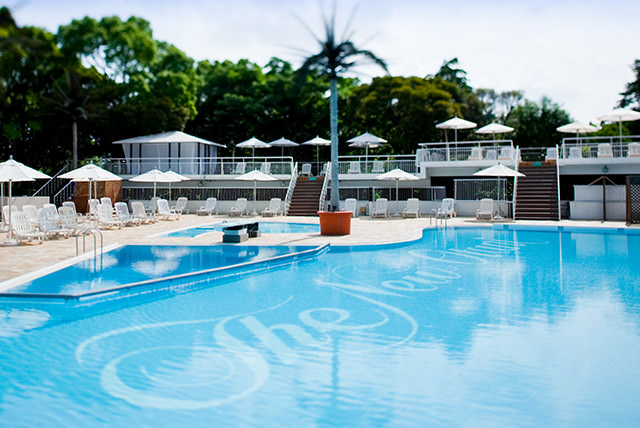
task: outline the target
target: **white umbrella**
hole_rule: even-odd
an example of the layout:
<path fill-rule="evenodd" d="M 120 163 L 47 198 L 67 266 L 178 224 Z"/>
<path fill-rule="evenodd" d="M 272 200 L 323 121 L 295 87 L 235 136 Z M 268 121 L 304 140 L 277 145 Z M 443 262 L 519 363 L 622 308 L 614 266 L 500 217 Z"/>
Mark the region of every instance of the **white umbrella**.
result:
<path fill-rule="evenodd" d="M 182 175 L 171 170 L 166 170 L 165 174 L 176 179 L 180 181 L 186 181 L 191 180 L 187 177 Z M 169 182 L 169 200 L 171 200 L 171 182 Z"/>
<path fill-rule="evenodd" d="M 492 134 L 494 141 L 495 139 L 495 135 L 498 134 L 506 133 L 514 131 L 514 128 L 493 122 L 492 123 L 480 128 L 475 132 L 479 134 Z"/>
<path fill-rule="evenodd" d="M 575 134 L 583 133 L 587 133 L 594 132 L 598 131 L 598 128 L 594 126 L 589 124 L 585 124 L 579 121 L 575 121 L 570 123 L 556 128 L 557 131 L 564 133 L 577 133 Z"/>
<path fill-rule="evenodd" d="M 154 188 L 153 197 L 156 198 L 156 191 L 157 183 L 167 183 L 183 181 L 182 179 L 174 177 L 157 169 L 153 169 L 149 171 L 135 177 L 129 179 L 130 181 L 139 182 L 145 182 L 149 183 L 153 182 Z"/>
<path fill-rule="evenodd" d="M 28 176 L 19 166 L 13 164 L 5 165 L 0 165 L 0 182 L 8 182 L 9 216 L 9 231 L 7 240 L 2 243 L 2 245 L 18 245 L 17 241 L 13 240 L 12 229 L 12 217 L 11 213 L 12 209 L 12 182 L 34 181 L 34 179 Z"/>
<path fill-rule="evenodd" d="M 255 148 L 270 148 L 271 146 L 267 143 L 260 140 L 254 137 L 250 138 L 250 139 L 243 142 L 237 144 L 236 147 L 245 148 L 251 148 L 252 150 L 252 157 L 255 157 Z"/>
<path fill-rule="evenodd" d="M 316 137 L 312 139 L 302 143 L 302 145 L 315 145 L 316 147 L 316 162 L 318 165 L 319 161 L 319 147 L 322 146 L 329 146 L 331 145 L 331 141 L 317 136 Z"/>
<path fill-rule="evenodd" d="M 624 121 L 631 121 L 640 120 L 640 112 L 625 108 L 618 108 L 604 115 L 598 117 L 598 120 L 602 121 L 617 122 L 619 123 L 619 130 L 620 140 L 622 140 L 622 127 L 621 123 Z"/>
<path fill-rule="evenodd" d="M 283 158 L 284 152 L 284 148 L 287 147 L 295 147 L 299 146 L 299 144 L 292 141 L 283 137 L 280 138 L 269 143 L 269 146 L 274 147 L 281 147 L 281 155 Z"/>
<path fill-rule="evenodd" d="M 480 170 L 472 175 L 477 176 L 502 177 L 525 177 L 525 175 L 508 167 L 503 165 L 499 161 L 497 164 L 485 169 Z M 498 181 L 498 197 L 500 192 L 500 181 Z"/>
<path fill-rule="evenodd" d="M 418 180 L 420 179 L 412 174 L 406 172 L 397 168 L 380 175 L 375 178 L 378 180 L 394 180 L 396 184 L 396 209 L 398 209 L 398 199 L 399 181 Z"/>
<path fill-rule="evenodd" d="M 350 147 L 365 147 L 365 166 L 367 161 L 369 148 L 377 148 L 383 144 L 387 143 L 387 140 L 376 136 L 368 132 L 362 134 L 349 140 L 348 141 Z"/>
<path fill-rule="evenodd" d="M 465 120 L 456 116 L 455 117 L 436 125 L 436 128 L 441 129 L 453 129 L 455 133 L 455 142 L 457 142 L 457 129 L 469 129 L 474 128 L 478 125 L 473 122 Z"/>
<path fill-rule="evenodd" d="M 81 167 L 60 175 L 59 178 L 69 179 L 76 181 L 89 181 L 89 199 L 91 199 L 91 183 L 94 181 L 111 181 L 122 180 L 122 178 L 94 164 L 88 164 Z M 97 188 L 96 190 L 96 198 L 97 196 Z"/>
<path fill-rule="evenodd" d="M 235 178 L 238 180 L 247 181 L 253 181 L 254 187 L 253 186 L 254 194 L 254 209 L 252 215 L 257 215 L 256 206 L 257 201 L 257 197 L 256 182 L 259 181 L 278 181 L 275 177 L 263 173 L 257 170 L 253 170 Z"/>
<path fill-rule="evenodd" d="M 20 162 L 14 160 L 12 156 L 10 156 L 9 160 L 0 163 L 0 167 L 7 166 L 15 166 L 24 172 L 26 176 L 35 179 L 50 179 L 50 176 L 30 167 L 27 166 Z M 0 209 L 2 208 L 4 196 L 3 192 L 4 188 L 3 185 L 0 185 Z"/>

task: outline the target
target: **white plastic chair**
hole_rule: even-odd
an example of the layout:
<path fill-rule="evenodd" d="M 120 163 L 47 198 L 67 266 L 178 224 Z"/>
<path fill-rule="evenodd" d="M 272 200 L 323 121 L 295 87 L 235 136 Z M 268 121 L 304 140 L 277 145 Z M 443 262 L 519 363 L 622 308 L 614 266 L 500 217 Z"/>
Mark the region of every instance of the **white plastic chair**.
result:
<path fill-rule="evenodd" d="M 499 160 L 512 160 L 514 156 L 514 151 L 512 147 L 508 146 L 504 147 L 502 147 L 500 151 Z"/>
<path fill-rule="evenodd" d="M 38 225 L 38 211 L 35 205 L 34 205 L 27 204 L 22 206 L 22 211 L 33 225 L 36 226 Z"/>
<path fill-rule="evenodd" d="M 157 215 L 159 219 L 164 220 L 178 220 L 180 216 L 178 213 L 170 208 L 167 199 L 157 199 Z"/>
<path fill-rule="evenodd" d="M 419 199 L 415 198 L 410 198 L 408 199 L 407 200 L 407 204 L 403 212 L 403 217 L 412 217 L 419 218 L 420 213 L 419 210 Z"/>
<path fill-rule="evenodd" d="M 58 210 L 60 221 L 60 228 L 67 229 L 74 233 L 83 228 L 83 226 L 78 223 L 78 218 L 77 214 L 72 207 L 68 205 L 64 205 L 60 207 L 59 206 Z"/>
<path fill-rule="evenodd" d="M 472 147 L 470 157 L 469 155 L 468 160 L 482 160 L 482 148 L 480 147 Z"/>
<path fill-rule="evenodd" d="M 217 202 L 217 198 L 213 197 L 209 197 L 205 202 L 205 205 L 197 210 L 197 214 L 200 215 L 211 215 L 215 212 L 217 214 L 216 206 Z"/>
<path fill-rule="evenodd" d="M 122 227 L 123 223 L 119 220 L 113 217 L 113 208 L 106 204 L 100 203 L 97 209 L 97 217 L 96 224 L 98 228 L 103 229 L 119 229 Z"/>
<path fill-rule="evenodd" d="M 269 162 L 263 162 L 260 167 L 260 172 L 261 172 L 268 175 L 271 173 L 271 163 Z"/>
<path fill-rule="evenodd" d="M 239 162 L 238 164 L 237 162 L 234 172 L 234 174 L 240 175 L 245 173 L 246 165 L 244 162 Z"/>
<path fill-rule="evenodd" d="M 41 244 L 44 238 L 44 233 L 34 227 L 26 216 L 22 211 L 16 211 L 12 210 L 11 215 L 12 237 L 18 241 L 23 242 L 32 242 L 37 241 Z"/>
<path fill-rule="evenodd" d="M 388 208 L 388 200 L 385 198 L 378 198 L 375 203 L 371 216 L 374 217 L 389 217 Z"/>
<path fill-rule="evenodd" d="M 456 216 L 455 207 L 455 200 L 452 198 L 443 198 L 442 200 L 441 207 L 436 210 L 436 217 L 447 217 L 452 218 Z"/>
<path fill-rule="evenodd" d="M 578 159 L 582 158 L 582 151 L 580 147 L 570 147 L 569 150 L 569 154 L 568 158 L 573 159 Z"/>
<path fill-rule="evenodd" d="M 38 213 L 38 225 L 40 229 L 44 234 L 45 238 L 56 238 L 60 237 L 65 238 L 69 237 L 71 232 L 68 229 L 62 228 L 58 226 L 56 218 L 52 213 L 51 209 L 47 207 L 43 207 Z M 55 210 L 57 215 L 58 215 L 57 210 Z"/>
<path fill-rule="evenodd" d="M 144 205 L 142 201 L 133 201 L 131 203 L 132 213 L 132 217 L 136 218 L 141 220 L 141 222 L 146 224 L 150 223 L 154 223 L 158 220 L 154 216 L 147 213 L 145 209 Z"/>
<path fill-rule="evenodd" d="M 127 204 L 124 202 L 116 202 L 114 206 L 116 218 L 120 221 L 126 226 L 131 225 L 139 225 L 142 223 L 142 219 L 136 218 L 131 215 L 128 208 Z"/>
<path fill-rule="evenodd" d="M 189 200 L 185 197 L 179 197 L 176 202 L 175 206 L 171 207 L 172 211 L 178 214 L 189 214 L 189 211 L 187 207 L 188 201 Z"/>
<path fill-rule="evenodd" d="M 479 208 L 477 209 L 476 216 L 477 219 L 489 219 L 489 220 L 493 219 L 496 213 L 494 206 L 494 200 L 489 198 L 481 199 Z"/>
<path fill-rule="evenodd" d="M 640 157 L 640 143 L 629 143 L 628 146 L 628 151 L 627 156 L 630 157 Z"/>
<path fill-rule="evenodd" d="M 599 158 L 609 158 L 613 157 L 613 155 L 612 148 L 610 143 L 601 143 L 596 147 L 598 147 L 597 156 Z"/>
<path fill-rule="evenodd" d="M 238 198 L 234 206 L 232 206 L 228 214 L 230 216 L 241 216 L 246 212 L 247 206 L 247 199 L 245 198 Z"/>
<path fill-rule="evenodd" d="M 558 152 L 556 147 L 550 147 L 546 149 L 546 155 L 545 160 L 554 160 L 558 158 Z"/>
<path fill-rule="evenodd" d="M 280 214 L 281 210 L 281 198 L 271 198 L 268 207 L 263 210 L 261 214 L 263 215 L 261 216 L 276 216 Z"/>
<path fill-rule="evenodd" d="M 349 165 L 348 174 L 359 174 L 361 173 L 360 166 L 360 162 L 358 161 L 351 161 Z"/>
<path fill-rule="evenodd" d="M 300 175 L 302 175 L 310 177 L 311 175 L 311 171 L 312 165 L 309 163 L 304 163 L 306 164 L 302 164 Z"/>
<path fill-rule="evenodd" d="M 100 203 L 101 202 L 97 199 L 89 199 L 88 203 L 89 213 L 88 213 L 90 218 L 92 219 L 96 219 L 98 215 L 98 207 Z"/>
<path fill-rule="evenodd" d="M 382 161 L 373 161 L 372 173 L 384 173 L 384 162 Z"/>
<path fill-rule="evenodd" d="M 345 198 L 344 209 L 346 211 L 351 211 L 352 213 L 352 217 L 356 217 L 358 216 L 357 209 L 357 200 L 354 198 L 347 198 L 346 200 Z"/>
<path fill-rule="evenodd" d="M 497 160 L 497 154 L 495 149 L 487 149 L 485 156 L 485 159 L 488 160 Z"/>

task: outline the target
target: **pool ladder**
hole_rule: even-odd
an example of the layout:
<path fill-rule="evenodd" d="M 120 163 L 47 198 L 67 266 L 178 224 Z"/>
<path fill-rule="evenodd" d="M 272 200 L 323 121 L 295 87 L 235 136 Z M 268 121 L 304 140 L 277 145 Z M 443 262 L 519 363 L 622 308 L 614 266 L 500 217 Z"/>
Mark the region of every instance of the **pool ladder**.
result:
<path fill-rule="evenodd" d="M 448 215 L 444 214 L 445 213 L 440 213 L 435 210 L 433 210 L 429 217 L 429 225 L 433 224 L 432 223 L 432 219 L 435 218 L 435 224 L 436 230 L 439 226 L 446 229 L 447 227 L 447 223 Z"/>
<path fill-rule="evenodd" d="M 101 231 L 97 228 L 92 226 L 88 226 L 78 231 L 79 232 L 75 235 L 76 241 L 76 256 L 80 255 L 79 248 L 79 238 L 82 237 L 82 253 L 84 254 L 86 250 L 86 238 L 89 234 L 93 237 L 94 256 L 93 257 L 94 264 L 94 268 L 97 268 L 98 264 L 98 258 L 97 237 L 101 238 L 100 239 L 100 268 L 102 268 L 103 241 L 103 235 Z"/>

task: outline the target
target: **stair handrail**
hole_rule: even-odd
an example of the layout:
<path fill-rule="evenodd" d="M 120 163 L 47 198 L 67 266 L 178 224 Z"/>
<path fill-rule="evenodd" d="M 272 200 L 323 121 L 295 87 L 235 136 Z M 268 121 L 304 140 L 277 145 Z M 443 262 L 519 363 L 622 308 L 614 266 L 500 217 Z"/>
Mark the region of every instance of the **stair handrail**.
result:
<path fill-rule="evenodd" d="M 63 174 L 67 169 L 69 164 L 66 162 L 63 167 L 35 192 L 32 196 L 33 197 L 37 196 L 39 192 L 40 192 L 48 186 L 55 180 L 57 179 L 59 175 Z"/>
<path fill-rule="evenodd" d="M 517 173 L 514 179 L 514 185 L 512 197 L 512 201 L 513 213 L 512 211 L 513 218 L 515 221 L 516 213 L 516 206 L 517 200 L 516 196 L 517 194 L 518 178 Z M 515 172 L 519 172 L 520 157 L 521 155 L 519 146 L 516 146 L 516 153 Z"/>
<path fill-rule="evenodd" d="M 327 191 L 329 179 L 327 178 L 331 176 L 331 170 L 332 166 L 331 162 L 327 162 L 327 166 L 325 175 L 324 175 L 322 187 L 319 199 L 319 211 L 322 211 L 324 208 L 324 202 L 326 198 Z M 335 208 L 338 209 L 338 207 Z"/>
<path fill-rule="evenodd" d="M 556 180 L 557 180 L 556 184 L 557 188 L 558 220 L 559 222 L 561 219 L 561 209 L 560 188 L 560 180 L 559 167 L 559 163 L 556 155 L 555 165 L 556 169 Z M 556 153 L 560 153 L 558 151 L 558 146 L 556 143 Z"/>
<path fill-rule="evenodd" d="M 296 162 L 293 166 L 290 180 L 289 184 L 285 198 L 284 215 L 288 215 L 288 213 L 295 188 L 298 176 L 298 163 Z"/>

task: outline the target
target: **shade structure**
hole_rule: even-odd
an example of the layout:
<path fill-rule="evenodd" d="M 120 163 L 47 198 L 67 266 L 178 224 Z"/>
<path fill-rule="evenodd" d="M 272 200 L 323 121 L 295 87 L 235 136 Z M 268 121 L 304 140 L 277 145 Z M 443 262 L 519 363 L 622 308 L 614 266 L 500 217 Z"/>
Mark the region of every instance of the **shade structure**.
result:
<path fill-rule="evenodd" d="M 217 143 L 198 137 L 190 135 L 180 131 L 170 131 L 162 133 L 135 137 L 122 140 L 114 141 L 113 144 L 126 144 L 139 143 L 143 144 L 148 143 L 154 144 L 169 143 L 200 143 L 225 148 L 225 145 Z"/>
<path fill-rule="evenodd" d="M 557 131 L 564 133 L 577 133 L 575 134 L 595 132 L 598 131 L 598 128 L 592 125 L 588 124 L 579 121 L 575 121 L 570 123 L 556 128 Z"/>
<path fill-rule="evenodd" d="M 22 168 L 14 163 L 7 164 L 7 161 L 0 165 L 0 182 L 7 182 L 8 186 L 9 228 L 8 236 L 7 240 L 2 243 L 2 245 L 16 245 L 19 243 L 13 239 L 12 228 L 12 217 L 11 213 L 12 209 L 12 183 L 15 182 L 34 181 L 34 178 L 28 176 Z"/>
<path fill-rule="evenodd" d="M 618 122 L 619 126 L 619 136 L 622 141 L 622 122 L 640 120 L 640 112 L 625 108 L 619 108 L 613 110 L 610 112 L 596 118 L 601 121 Z"/>
<path fill-rule="evenodd" d="M 247 181 L 253 181 L 254 206 L 252 215 L 257 215 L 256 205 L 257 203 L 257 192 L 256 185 L 257 181 L 278 181 L 275 177 L 261 172 L 257 170 L 253 170 L 249 172 L 239 176 L 235 178 L 236 180 Z"/>
<path fill-rule="evenodd" d="M 319 161 L 319 147 L 322 146 L 329 146 L 331 145 L 331 141 L 317 136 L 316 137 L 312 139 L 302 143 L 302 145 L 312 145 L 316 146 L 316 161 L 318 167 Z"/>
<path fill-rule="evenodd" d="M 419 178 L 412 174 L 406 172 L 397 168 L 375 177 L 378 180 L 384 180 L 388 181 L 391 180 L 395 181 L 396 185 L 396 204 L 398 201 L 398 195 L 399 181 L 410 181 L 419 180 Z"/>
<path fill-rule="evenodd" d="M 4 162 L 0 163 L 0 166 L 9 165 L 15 165 L 20 169 L 29 177 L 35 179 L 50 179 L 50 176 L 39 171 L 33 168 L 27 166 L 20 162 L 16 161 L 10 156 L 10 159 Z"/>
<path fill-rule="evenodd" d="M 179 182 L 183 180 L 161 171 L 157 169 L 154 169 L 147 172 L 137 176 L 128 180 L 138 182 L 145 182 L 154 184 L 154 188 L 153 197 L 156 198 L 156 191 L 157 183 L 166 183 Z"/>
<path fill-rule="evenodd" d="M 253 137 L 243 142 L 236 144 L 236 147 L 243 148 L 251 148 L 252 150 L 252 157 L 255 157 L 255 149 L 258 148 L 270 148 L 271 146 L 267 143 L 256 138 L 257 137 Z"/>
<path fill-rule="evenodd" d="M 299 144 L 284 137 L 282 137 L 269 143 L 268 144 L 272 147 L 281 147 L 281 156 L 284 156 L 284 148 L 287 147 L 295 147 L 299 146 Z"/>
<path fill-rule="evenodd" d="M 122 180 L 122 178 L 94 164 L 90 163 L 81 167 L 60 175 L 59 178 L 69 179 L 76 181 L 89 181 L 89 199 L 91 199 L 91 185 L 93 181 L 115 181 Z"/>
<path fill-rule="evenodd" d="M 177 179 L 180 181 L 186 181 L 191 180 L 187 177 L 182 175 L 171 170 L 167 170 L 166 172 L 165 170 L 165 174 L 169 176 Z M 171 182 L 169 182 L 169 200 L 171 200 Z"/>
<path fill-rule="evenodd" d="M 375 148 L 379 147 L 388 141 L 380 137 L 374 135 L 368 132 L 362 134 L 349 140 L 348 141 L 350 147 L 356 147 L 365 148 L 365 166 L 367 161 L 369 148 Z"/>
<path fill-rule="evenodd" d="M 453 129 L 455 137 L 455 142 L 457 142 L 457 129 L 469 129 L 474 128 L 478 125 L 473 122 L 465 120 L 456 116 L 446 121 L 436 125 L 436 128 L 441 129 Z"/>
<path fill-rule="evenodd" d="M 514 131 L 514 128 L 497 123 L 494 122 L 482 127 L 475 131 L 476 133 L 481 134 L 492 134 L 494 141 L 495 139 L 495 135 L 498 134 L 508 133 Z"/>

